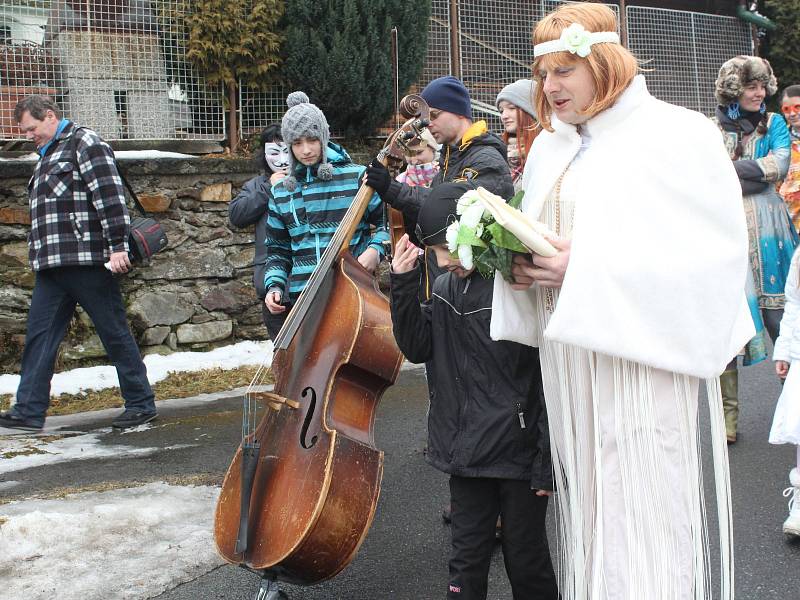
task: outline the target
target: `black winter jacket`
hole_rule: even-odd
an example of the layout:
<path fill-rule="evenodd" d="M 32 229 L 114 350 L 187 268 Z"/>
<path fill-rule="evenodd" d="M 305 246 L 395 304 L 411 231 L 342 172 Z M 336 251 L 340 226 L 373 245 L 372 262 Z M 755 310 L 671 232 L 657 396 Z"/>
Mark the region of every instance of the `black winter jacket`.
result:
<path fill-rule="evenodd" d="M 229 205 L 229 220 L 234 226 L 242 228 L 255 224 L 255 254 L 253 263 L 254 269 L 253 281 L 258 297 L 263 300 L 266 295 L 264 283 L 265 266 L 267 258 L 266 237 L 266 226 L 269 197 L 271 186 L 269 175 L 260 175 L 248 181 Z"/>
<path fill-rule="evenodd" d="M 431 184 L 431 188 L 445 182 L 470 180 L 505 199 L 509 199 L 514 195 L 513 185 L 507 160 L 507 148 L 500 138 L 491 133 L 486 132 L 473 137 L 466 136 L 458 145 L 443 147 L 439 158 L 440 169 Z M 381 198 L 403 213 L 407 226 L 413 230 L 421 204 L 430 192 L 429 188 L 418 186 L 411 186 L 392 180 L 386 193 Z M 480 126 L 480 121 L 472 126 Z"/>
<path fill-rule="evenodd" d="M 477 121 L 457 145 L 442 147 L 439 161 L 440 169 L 431 183 L 431 188 L 446 182 L 470 180 L 507 200 L 513 196 L 514 188 L 507 160 L 507 147 L 500 138 L 486 130 L 485 122 Z M 417 243 L 414 233 L 417 217 L 421 205 L 430 193 L 430 189 L 422 186 L 411 186 L 392 180 L 388 190 L 380 197 L 403 214 L 407 231 Z M 443 271 L 437 267 L 435 257 L 431 251 L 426 250 L 425 257 L 426 270 L 421 275 L 419 290 L 420 301 L 430 300 L 431 284 Z"/>
<path fill-rule="evenodd" d="M 427 462 L 441 471 L 460 476 L 530 480 L 532 489 L 553 490 L 546 411 L 544 407 L 538 350 L 515 342 L 491 340 L 489 330 L 494 281 L 485 279 L 476 272 L 463 280 L 452 273 L 444 273 L 434 282 L 432 302 L 420 304 L 417 297 L 419 273 L 415 270 L 407 273 L 391 275 L 391 309 L 395 339 L 408 360 L 415 363 L 426 362 L 430 399 L 428 430 Z"/>

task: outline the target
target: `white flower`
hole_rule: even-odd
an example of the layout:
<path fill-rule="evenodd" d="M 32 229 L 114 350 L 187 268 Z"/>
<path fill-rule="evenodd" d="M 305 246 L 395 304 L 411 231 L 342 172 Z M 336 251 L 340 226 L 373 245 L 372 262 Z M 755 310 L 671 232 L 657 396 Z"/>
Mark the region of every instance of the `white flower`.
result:
<path fill-rule="evenodd" d="M 474 231 L 476 231 L 483 216 L 484 210 L 482 203 L 476 203 L 466 207 L 461 215 L 460 224 Z"/>
<path fill-rule="evenodd" d="M 461 244 L 458 248 L 458 256 L 464 269 L 469 270 L 474 267 L 473 256 L 473 250 L 471 245 Z"/>
<path fill-rule="evenodd" d="M 469 190 L 461 196 L 457 202 L 456 211 L 457 215 L 462 215 L 469 207 L 473 205 L 480 200 L 477 190 Z"/>
<path fill-rule="evenodd" d="M 560 40 L 563 44 L 566 51 L 584 58 L 591 53 L 591 46 L 590 35 L 580 23 L 573 23 L 561 32 Z"/>
<path fill-rule="evenodd" d="M 448 226 L 445 234 L 448 248 L 451 253 L 455 253 L 457 249 L 456 241 L 458 236 L 458 232 L 460 225 L 458 221 L 455 221 Z"/>

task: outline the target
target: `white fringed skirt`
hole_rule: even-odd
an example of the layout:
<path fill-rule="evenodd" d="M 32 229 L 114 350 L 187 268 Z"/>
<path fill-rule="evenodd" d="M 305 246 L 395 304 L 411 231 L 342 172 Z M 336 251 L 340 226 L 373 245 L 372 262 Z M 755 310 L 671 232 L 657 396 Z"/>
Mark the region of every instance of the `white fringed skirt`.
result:
<path fill-rule="evenodd" d="M 559 578 L 563 600 L 704 600 L 712 598 L 709 546 L 698 433 L 698 378 L 672 373 L 545 340 L 540 349 L 557 489 Z M 721 599 L 733 599 L 729 477 L 718 381 L 707 382 L 714 448 L 723 579 Z"/>

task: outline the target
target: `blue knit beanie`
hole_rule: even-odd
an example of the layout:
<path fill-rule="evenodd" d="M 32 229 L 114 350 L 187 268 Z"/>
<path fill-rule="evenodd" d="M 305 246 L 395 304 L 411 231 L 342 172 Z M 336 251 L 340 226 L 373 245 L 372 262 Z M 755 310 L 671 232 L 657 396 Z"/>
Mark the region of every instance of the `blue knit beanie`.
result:
<path fill-rule="evenodd" d="M 421 92 L 422 97 L 430 107 L 463 116 L 472 120 L 471 103 L 469 93 L 463 83 L 458 79 L 452 76 L 444 76 L 431 81 Z"/>

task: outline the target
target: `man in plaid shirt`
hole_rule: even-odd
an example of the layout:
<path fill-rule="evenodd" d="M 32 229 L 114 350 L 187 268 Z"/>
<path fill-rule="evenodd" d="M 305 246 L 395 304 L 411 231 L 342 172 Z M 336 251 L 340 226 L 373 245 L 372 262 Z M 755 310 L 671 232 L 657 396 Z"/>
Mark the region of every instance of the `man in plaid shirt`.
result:
<path fill-rule="evenodd" d="M 34 95 L 21 100 L 15 108 L 15 118 L 26 138 L 36 144 L 40 158 L 29 184 L 31 227 L 29 238 L 29 260 L 36 276 L 28 319 L 20 382 L 12 410 L 0 413 L 0 427 L 34 431 L 42 429 L 49 404 L 50 388 L 58 347 L 65 335 L 76 305 L 80 304 L 92 320 L 109 357 L 116 368 L 126 410 L 111 422 L 114 427 L 125 428 L 142 424 L 156 418 L 154 395 L 147 378 L 146 369 L 128 325 L 119 285 L 113 274 L 127 272 L 131 266 L 128 253 L 129 218 L 122 183 L 111 148 L 93 131 L 78 127 L 62 117 L 60 109 L 50 98 Z"/>

